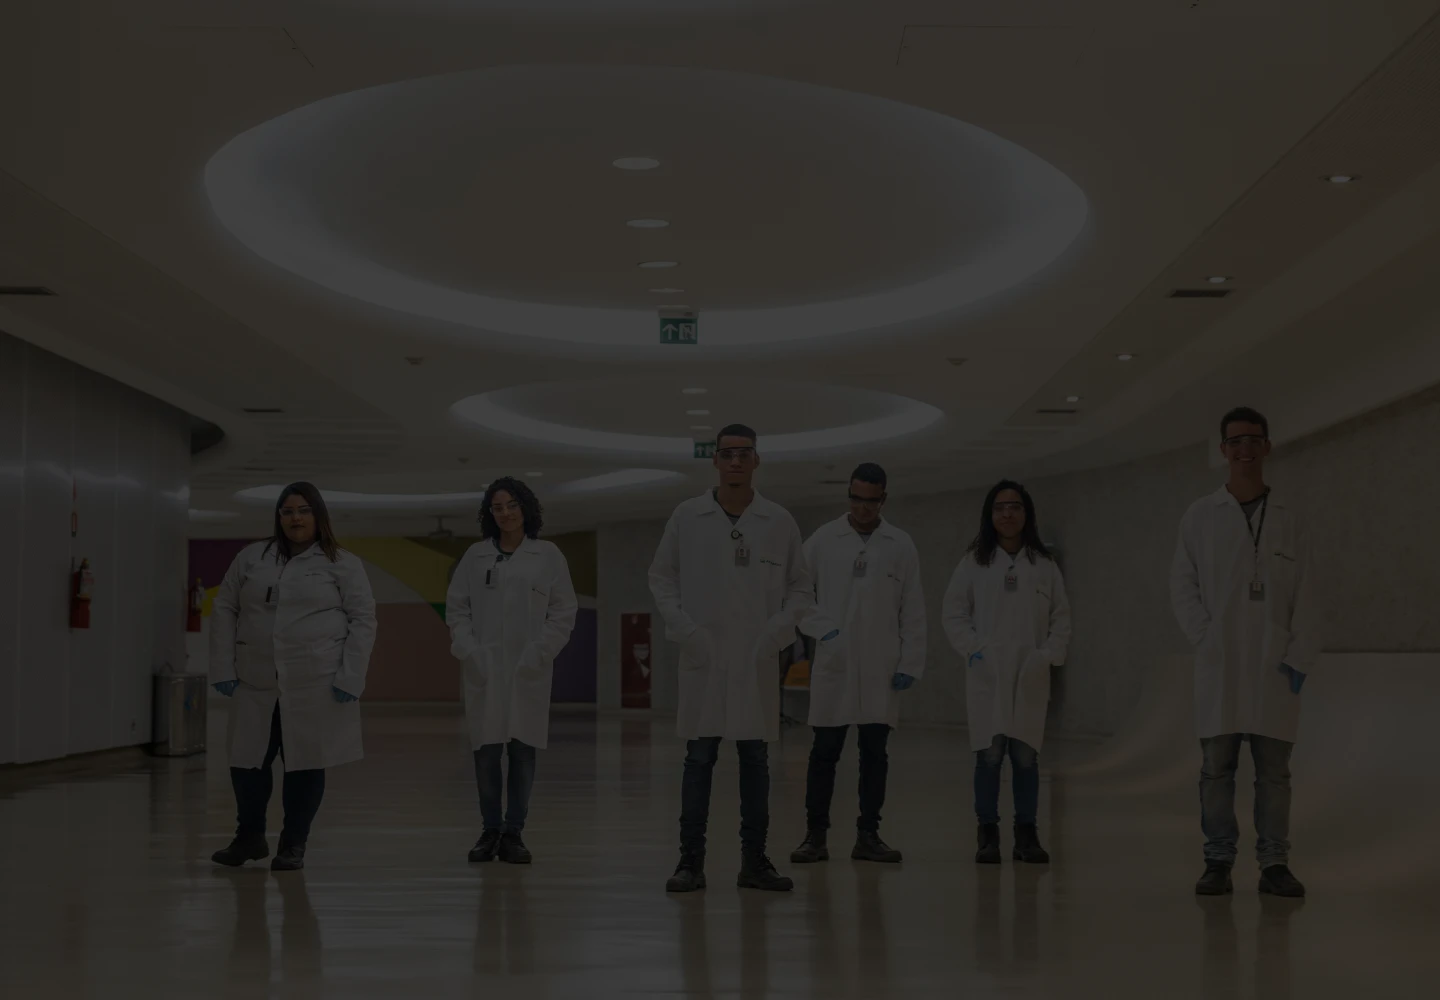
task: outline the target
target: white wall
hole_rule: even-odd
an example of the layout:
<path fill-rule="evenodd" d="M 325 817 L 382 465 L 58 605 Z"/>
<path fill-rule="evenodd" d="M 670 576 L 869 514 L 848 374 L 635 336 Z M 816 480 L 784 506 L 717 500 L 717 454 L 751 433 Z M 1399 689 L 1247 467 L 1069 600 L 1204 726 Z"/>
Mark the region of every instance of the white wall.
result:
<path fill-rule="evenodd" d="M 1305 512 L 1317 541 L 1325 601 L 1328 650 L 1402 653 L 1440 651 L 1440 458 L 1440 391 L 1433 390 L 1276 450 L 1266 478 Z M 1210 462 L 1211 443 L 1126 465 L 1030 481 L 1044 537 L 1058 543 L 1073 609 L 1074 637 L 1068 663 L 1055 671 L 1052 729 L 1075 734 L 1112 733 L 1138 702 L 1147 671 L 1187 648 L 1169 610 L 1168 571 L 1179 519 L 1190 502 L 1222 485 L 1224 473 Z M 906 497 L 903 482 L 894 482 L 887 517 L 911 534 L 919 548 L 930 623 L 925 695 L 904 700 L 903 721 L 943 724 L 964 724 L 963 676 L 939 626 L 939 602 L 953 568 L 978 526 L 984 490 Z M 653 610 L 644 575 L 664 523 L 644 522 L 599 528 L 600 683 L 602 704 L 618 704 L 618 614 Z M 654 706 L 673 710 L 676 652 L 663 638 L 656 615 Z M 833 507 L 793 510 L 804 534 L 845 511 L 842 496 Z"/>
<path fill-rule="evenodd" d="M 184 666 L 183 627 L 189 461 L 189 423 L 178 410 L 60 358 L 0 333 L 0 764 L 33 761 L 147 742 L 151 739 L 152 672 L 164 662 Z M 81 632 L 68 629 L 70 560 L 89 559 L 96 577 L 91 627 Z M 75 492 L 79 532 L 71 538 L 72 486 Z"/>

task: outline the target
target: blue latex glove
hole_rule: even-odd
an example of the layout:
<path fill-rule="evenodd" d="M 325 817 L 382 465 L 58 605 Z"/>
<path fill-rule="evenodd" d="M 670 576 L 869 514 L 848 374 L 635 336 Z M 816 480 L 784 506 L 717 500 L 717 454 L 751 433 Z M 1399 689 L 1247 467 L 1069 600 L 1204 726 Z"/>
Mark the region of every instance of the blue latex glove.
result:
<path fill-rule="evenodd" d="M 970 656 L 968 663 L 972 663 L 978 660 L 983 660 L 983 656 L 982 653 L 977 651 Z"/>
<path fill-rule="evenodd" d="M 916 679 L 911 675 L 906 674 L 902 672 L 896 672 L 892 679 L 892 686 L 894 690 L 901 691 L 907 690 L 914 684 Z"/>
<path fill-rule="evenodd" d="M 217 692 L 226 697 L 231 697 L 238 686 L 239 681 L 237 680 L 220 681 L 212 685 Z"/>
<path fill-rule="evenodd" d="M 335 701 L 339 703 L 347 703 L 357 701 L 357 697 L 337 687 L 332 686 L 332 690 Z"/>
<path fill-rule="evenodd" d="M 1294 669 L 1287 664 L 1282 664 L 1280 668 L 1281 672 L 1287 675 L 1292 693 L 1299 694 L 1307 675 Z"/>
<path fill-rule="evenodd" d="M 840 633 L 840 629 L 835 629 L 820 638 L 822 642 L 831 640 L 837 637 Z"/>

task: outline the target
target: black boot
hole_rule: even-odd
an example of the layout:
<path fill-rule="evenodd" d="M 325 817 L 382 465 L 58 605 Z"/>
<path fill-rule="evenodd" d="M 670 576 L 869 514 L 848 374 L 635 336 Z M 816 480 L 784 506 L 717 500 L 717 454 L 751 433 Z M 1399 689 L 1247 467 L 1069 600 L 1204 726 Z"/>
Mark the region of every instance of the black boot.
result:
<path fill-rule="evenodd" d="M 666 882 L 666 892 L 688 892 L 706 888 L 706 880 L 704 872 L 704 855 L 683 854 L 673 875 Z"/>
<path fill-rule="evenodd" d="M 212 855 L 212 861 L 218 864 L 233 867 L 238 867 L 251 860 L 260 860 L 270 855 L 268 844 L 263 834 L 241 835 L 237 834 L 230 844 Z"/>
<path fill-rule="evenodd" d="M 886 844 L 879 836 L 877 831 L 857 831 L 857 839 L 850 857 L 855 860 L 889 863 L 898 863 L 902 861 L 902 853 Z"/>
<path fill-rule="evenodd" d="M 306 847 L 304 843 L 296 844 L 288 843 L 282 839 L 278 847 L 276 855 L 272 861 L 272 871 L 295 871 L 303 869 L 305 863 L 304 859 Z"/>
<path fill-rule="evenodd" d="M 486 829 L 469 852 L 467 861 L 476 863 L 489 862 L 495 858 L 502 833 L 497 829 Z"/>
<path fill-rule="evenodd" d="M 826 842 L 827 836 L 827 831 L 823 829 L 812 829 L 807 831 L 807 835 L 801 845 L 792 852 L 790 858 L 793 863 L 813 863 L 828 860 L 830 856 Z"/>
<path fill-rule="evenodd" d="M 1204 873 L 1197 882 L 1195 889 L 1196 895 L 1206 895 L 1211 896 L 1228 894 L 1234 891 L 1231 876 L 1231 865 L 1215 862 L 1207 862 Z"/>
<path fill-rule="evenodd" d="M 1049 863 L 1050 857 L 1039 841 L 1037 828 L 1034 824 L 1014 826 L 1014 838 L 1013 859 L 1019 861 L 1042 864 Z"/>
<path fill-rule="evenodd" d="M 1286 864 L 1278 864 L 1265 867 L 1262 871 L 1258 887 L 1259 892 L 1283 897 L 1298 898 L 1304 897 L 1306 893 L 1305 887 L 1293 874 Z"/>
<path fill-rule="evenodd" d="M 501 861 L 512 864 L 531 864 L 533 859 L 531 852 L 525 845 L 518 831 L 506 830 L 501 835 L 498 848 L 498 855 Z"/>
<path fill-rule="evenodd" d="M 744 849 L 742 853 L 742 867 L 737 877 L 737 887 L 774 891 L 788 891 L 793 889 L 793 879 L 779 874 L 770 860 L 763 852 Z"/>
<path fill-rule="evenodd" d="M 976 863 L 985 864 L 1001 864 L 999 828 L 998 824 L 983 824 L 978 827 L 978 847 L 975 858 Z"/>

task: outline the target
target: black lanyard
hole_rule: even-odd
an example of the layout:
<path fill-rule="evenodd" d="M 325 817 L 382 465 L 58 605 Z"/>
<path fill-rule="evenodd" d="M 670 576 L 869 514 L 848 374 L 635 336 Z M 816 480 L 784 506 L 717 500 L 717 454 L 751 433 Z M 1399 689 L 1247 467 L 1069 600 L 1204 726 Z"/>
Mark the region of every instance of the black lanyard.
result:
<path fill-rule="evenodd" d="M 1247 527 L 1250 531 L 1257 559 L 1259 555 L 1261 538 L 1268 509 L 1268 492 L 1262 496 L 1259 514 L 1259 523 L 1254 529 L 1250 528 L 1249 519 L 1247 519 Z"/>

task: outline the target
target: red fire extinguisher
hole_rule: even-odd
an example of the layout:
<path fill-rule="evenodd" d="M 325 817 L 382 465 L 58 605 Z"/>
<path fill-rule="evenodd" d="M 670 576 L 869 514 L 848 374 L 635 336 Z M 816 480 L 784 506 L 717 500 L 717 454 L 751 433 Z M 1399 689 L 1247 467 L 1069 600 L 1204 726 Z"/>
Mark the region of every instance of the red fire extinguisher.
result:
<path fill-rule="evenodd" d="M 187 632 L 193 632 L 197 633 L 202 631 L 202 614 L 205 595 L 205 591 L 201 579 L 197 578 L 188 595 L 187 623 L 186 628 Z"/>
<path fill-rule="evenodd" d="M 94 576 L 87 559 L 82 559 L 79 566 L 72 575 L 70 610 L 70 628 L 75 629 L 88 629 L 90 625 L 90 612 L 94 581 Z"/>

